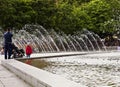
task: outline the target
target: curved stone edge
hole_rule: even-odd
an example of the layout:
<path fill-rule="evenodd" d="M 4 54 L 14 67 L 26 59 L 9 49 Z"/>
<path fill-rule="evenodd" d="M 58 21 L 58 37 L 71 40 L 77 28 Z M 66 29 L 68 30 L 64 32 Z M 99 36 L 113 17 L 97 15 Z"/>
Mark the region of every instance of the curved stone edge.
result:
<path fill-rule="evenodd" d="M 11 60 L 5 60 L 1 61 L 1 64 L 8 69 L 14 73 L 19 77 L 25 81 L 30 84 L 34 87 L 87 87 L 82 85 L 81 85 L 72 81 L 65 79 L 65 78 L 55 74 L 53 74 L 49 72 L 45 71 L 41 69 L 39 69 L 30 65 L 20 62 L 14 59 L 9 59 Z"/>

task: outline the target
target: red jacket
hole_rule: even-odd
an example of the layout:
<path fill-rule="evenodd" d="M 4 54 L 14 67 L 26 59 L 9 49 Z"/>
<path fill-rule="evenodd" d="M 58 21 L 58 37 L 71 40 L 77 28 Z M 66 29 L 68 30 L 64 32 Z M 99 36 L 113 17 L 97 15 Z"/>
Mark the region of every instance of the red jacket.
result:
<path fill-rule="evenodd" d="M 26 48 L 26 55 L 30 55 L 32 53 L 32 49 L 31 46 L 27 45 Z"/>

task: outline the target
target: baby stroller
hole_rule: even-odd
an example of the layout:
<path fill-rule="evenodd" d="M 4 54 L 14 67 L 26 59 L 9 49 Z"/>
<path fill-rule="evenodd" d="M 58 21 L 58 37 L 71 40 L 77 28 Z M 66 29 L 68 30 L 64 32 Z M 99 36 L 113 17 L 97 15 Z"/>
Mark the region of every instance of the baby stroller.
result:
<path fill-rule="evenodd" d="M 25 54 L 24 50 L 22 49 L 18 49 L 18 47 L 17 47 L 13 44 L 12 57 L 13 58 L 19 58 L 24 56 Z"/>

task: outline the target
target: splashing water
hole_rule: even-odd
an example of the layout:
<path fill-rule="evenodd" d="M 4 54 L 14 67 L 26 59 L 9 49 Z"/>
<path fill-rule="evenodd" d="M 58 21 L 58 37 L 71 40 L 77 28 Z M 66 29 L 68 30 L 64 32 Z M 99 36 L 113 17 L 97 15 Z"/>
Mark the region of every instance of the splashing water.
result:
<path fill-rule="evenodd" d="M 83 30 L 83 32 L 77 35 L 76 34 L 74 35 L 66 35 L 66 34 L 62 32 L 58 34 L 58 33 L 53 30 L 52 30 L 48 32 L 46 29 L 39 25 L 32 25 L 28 24 L 24 26 L 19 32 L 14 35 L 13 40 L 14 44 L 18 47 L 24 49 L 25 49 L 25 47 L 28 41 L 29 42 L 30 42 L 33 48 L 33 50 L 35 53 L 42 52 L 55 52 L 66 51 L 64 52 L 69 51 L 101 51 L 106 50 L 105 47 L 104 42 L 103 44 L 99 36 L 98 35 L 91 32 L 87 30 Z"/>

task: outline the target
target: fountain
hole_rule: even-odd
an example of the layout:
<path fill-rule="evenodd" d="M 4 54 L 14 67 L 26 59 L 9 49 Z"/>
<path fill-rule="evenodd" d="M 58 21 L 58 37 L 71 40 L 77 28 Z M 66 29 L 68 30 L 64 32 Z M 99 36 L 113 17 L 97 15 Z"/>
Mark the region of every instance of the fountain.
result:
<path fill-rule="evenodd" d="M 99 36 L 96 34 L 85 29 L 84 29 L 81 34 L 81 32 L 77 32 L 80 34 L 68 35 L 64 34 L 66 33 L 60 32 L 57 34 L 54 30 L 50 30 L 49 33 L 46 29 L 39 25 L 32 25 L 28 24 L 26 25 L 21 29 L 23 30 L 17 31 L 19 32 L 15 34 L 13 39 L 16 46 L 18 46 L 20 48 L 25 49 L 25 44 L 26 46 L 27 42 L 31 42 L 31 43 L 33 47 L 34 52 L 36 53 L 43 52 L 43 53 L 46 52 L 65 52 L 63 51 L 67 52 L 72 51 L 70 52 L 75 51 L 73 52 L 78 51 L 106 51 L 106 49 Z"/>
<path fill-rule="evenodd" d="M 43 57 L 36 59 L 35 59 L 28 61 L 32 65 L 39 68 L 66 78 L 66 79 L 71 80 L 79 84 L 86 85 L 84 86 L 91 87 L 102 87 L 106 86 L 113 87 L 119 87 L 120 85 L 120 80 L 119 82 L 120 76 L 120 66 L 119 68 L 120 62 L 120 57 L 119 59 L 120 53 L 118 52 L 107 52 L 106 48 L 104 44 L 99 36 L 93 32 L 89 31 L 85 29 L 82 31 L 77 32 L 73 35 L 66 35 L 65 33 L 61 32 L 58 33 L 53 30 L 53 29 L 48 32 L 46 29 L 39 25 L 25 25 L 19 32 L 14 35 L 13 40 L 14 44 L 20 48 L 25 49 L 25 44 L 26 46 L 27 42 L 31 42 L 31 44 L 33 47 L 34 53 L 38 53 L 44 55 Z M 87 52 L 87 54 L 85 55 L 68 56 L 49 58 L 45 57 L 45 55 L 48 55 L 54 53 L 63 54 L 68 52 L 70 52 L 74 54 L 74 52 Z M 19 60 L 21 61 L 26 63 L 26 60 Z"/>

